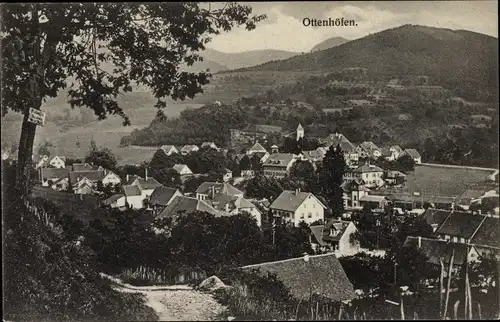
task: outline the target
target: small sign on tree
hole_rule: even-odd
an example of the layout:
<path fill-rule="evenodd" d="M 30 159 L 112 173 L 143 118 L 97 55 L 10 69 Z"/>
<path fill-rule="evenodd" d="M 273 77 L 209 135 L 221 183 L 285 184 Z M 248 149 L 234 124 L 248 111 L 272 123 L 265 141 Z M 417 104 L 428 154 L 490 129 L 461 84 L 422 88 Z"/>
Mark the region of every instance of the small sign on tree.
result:
<path fill-rule="evenodd" d="M 45 119 L 45 113 L 39 110 L 32 108 L 30 108 L 29 112 L 28 121 L 37 125 L 42 126 L 43 126 Z"/>

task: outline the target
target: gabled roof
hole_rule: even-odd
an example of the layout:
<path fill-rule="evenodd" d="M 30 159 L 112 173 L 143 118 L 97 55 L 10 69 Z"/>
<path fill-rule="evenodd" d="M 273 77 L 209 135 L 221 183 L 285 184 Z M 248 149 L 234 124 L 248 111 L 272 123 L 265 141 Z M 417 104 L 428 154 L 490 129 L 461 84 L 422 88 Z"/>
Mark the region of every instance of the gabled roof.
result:
<path fill-rule="evenodd" d="M 256 206 L 246 199 L 242 197 L 238 196 L 234 196 L 219 194 L 209 201 L 215 209 L 226 210 L 226 204 L 230 212 L 235 209 L 248 208 L 256 208 Z"/>
<path fill-rule="evenodd" d="M 341 186 L 343 190 L 345 193 L 355 191 L 369 191 L 369 189 L 365 187 L 364 188 L 364 184 L 361 179 L 357 178 L 353 178 L 355 179 L 344 181 Z"/>
<path fill-rule="evenodd" d="M 326 209 L 326 206 L 321 203 L 312 193 L 308 192 L 293 191 L 289 190 L 284 190 L 274 201 L 269 208 L 280 210 L 295 212 L 298 208 L 305 200 L 309 198 L 313 198 L 317 200 L 320 205 Z"/>
<path fill-rule="evenodd" d="M 351 300 L 355 298 L 354 288 L 347 276 L 342 266 L 334 253 L 319 255 L 309 256 L 307 263 L 303 257 L 252 265 L 245 266 L 241 269 L 248 272 L 249 271 L 257 270 L 260 274 L 272 273 L 276 275 L 297 299 L 304 299 L 309 297 L 311 293 L 320 295 L 335 301 Z"/>
<path fill-rule="evenodd" d="M 136 196 L 140 196 L 141 194 L 141 190 L 139 186 L 135 185 L 123 185 L 122 188 L 125 195 L 125 196 L 129 197 Z"/>
<path fill-rule="evenodd" d="M 337 147 L 339 144 L 342 151 L 348 153 L 355 151 L 355 147 L 343 134 L 337 133 L 333 134 L 331 134 L 326 138 L 322 140 L 321 140 L 325 147 L 331 147 L 329 146 Z"/>
<path fill-rule="evenodd" d="M 450 211 L 431 208 L 428 208 L 422 215 L 422 216 L 429 225 L 433 226 L 435 225 L 440 226 L 450 214 L 452 212 Z"/>
<path fill-rule="evenodd" d="M 72 166 L 72 170 L 75 171 L 88 171 L 95 170 L 90 164 L 86 163 L 74 163 Z"/>
<path fill-rule="evenodd" d="M 297 127 L 297 130 L 303 130 L 303 128 L 301 124 L 299 123 Z"/>
<path fill-rule="evenodd" d="M 348 221 L 338 220 L 334 219 L 330 219 L 324 226 L 323 236 L 323 240 L 328 241 L 338 241 L 341 239 L 345 232 L 348 227 L 352 222 Z M 333 230 L 338 232 L 339 233 L 334 236 L 330 236 L 329 234 L 330 230 Z"/>
<path fill-rule="evenodd" d="M 125 196 L 122 194 L 116 194 L 102 201 L 103 204 L 105 205 L 109 205 L 115 202 Z"/>
<path fill-rule="evenodd" d="M 365 163 L 364 165 L 360 166 L 354 170 L 352 171 L 355 172 L 362 173 L 379 172 L 383 172 L 383 169 L 375 165 L 367 164 Z"/>
<path fill-rule="evenodd" d="M 445 265 L 450 263 L 451 257 L 454 251 L 454 258 L 453 265 L 463 265 L 467 257 L 468 252 L 468 248 L 466 244 L 449 242 L 444 240 L 424 238 L 420 237 L 420 248 L 418 246 L 419 241 L 419 237 L 412 236 L 408 236 L 403 246 L 407 246 L 414 245 L 418 250 L 419 248 L 428 258 L 428 262 L 436 265 L 440 265 L 440 259 L 442 258 Z"/>
<path fill-rule="evenodd" d="M 471 240 L 471 244 L 479 246 L 483 246 L 500 249 L 500 219 L 493 217 L 487 217 L 481 225 Z"/>
<path fill-rule="evenodd" d="M 406 177 L 407 176 L 403 173 L 399 171 L 388 171 L 387 173 L 387 177 L 390 178 L 402 177 Z"/>
<path fill-rule="evenodd" d="M 66 161 L 66 157 L 59 156 L 55 155 L 55 156 L 49 158 L 49 163 L 51 162 L 56 158 L 57 158 L 64 162 Z"/>
<path fill-rule="evenodd" d="M 380 150 L 381 154 L 383 157 L 387 157 L 391 156 L 392 153 L 391 153 L 390 149 L 386 147 L 382 147 Z"/>
<path fill-rule="evenodd" d="M 375 150 L 380 150 L 378 146 L 376 145 L 371 141 L 365 141 L 360 144 L 360 147 L 369 152 L 371 152 Z"/>
<path fill-rule="evenodd" d="M 413 158 L 421 158 L 421 156 L 417 150 L 413 149 L 407 149 L 403 151 L 405 152 L 404 153 L 412 157 Z"/>
<path fill-rule="evenodd" d="M 183 172 L 182 171 L 187 169 L 190 172 L 188 173 L 192 173 L 192 172 L 187 165 L 183 164 L 175 164 L 173 167 L 173 169 L 179 173 Z"/>
<path fill-rule="evenodd" d="M 86 178 L 93 182 L 102 180 L 105 176 L 106 176 L 105 171 L 101 170 L 100 171 L 92 170 L 90 171 L 74 171 L 70 172 L 70 180 L 72 184 L 73 184 L 85 177 Z"/>
<path fill-rule="evenodd" d="M 309 227 L 314 238 L 317 244 L 318 244 L 321 246 L 327 246 L 328 244 L 327 242 L 323 240 L 324 230 L 324 225 L 312 225 L 314 226 L 309 226 Z"/>
<path fill-rule="evenodd" d="M 132 184 L 137 180 L 143 177 L 141 177 L 137 175 L 129 175 L 129 179 L 128 180 L 124 180 L 123 184 L 126 185 L 130 185 Z"/>
<path fill-rule="evenodd" d="M 198 146 L 194 145 L 184 145 L 181 149 L 180 151 L 187 152 L 195 151 L 198 150 Z"/>
<path fill-rule="evenodd" d="M 470 213 L 464 212 L 453 211 L 446 219 L 441 225 L 436 232 L 437 234 L 441 234 L 454 236 L 466 238 L 471 238 L 486 217 L 482 215 L 475 215 Z"/>
<path fill-rule="evenodd" d="M 263 165 L 265 166 L 269 166 L 286 167 L 295 159 L 295 155 L 291 153 L 275 153 L 270 155 Z"/>
<path fill-rule="evenodd" d="M 257 142 L 246 152 L 251 153 L 260 152 L 264 153 L 268 152 L 266 150 L 260 143 Z"/>
<path fill-rule="evenodd" d="M 176 147 L 173 145 L 163 145 L 159 148 L 162 150 L 166 153 L 168 153 L 171 151 L 169 150 L 175 149 L 175 151 L 178 151 Z"/>
<path fill-rule="evenodd" d="M 216 146 L 214 142 L 203 142 L 201 146 L 202 147 L 209 147 L 213 146 L 217 147 Z"/>
<path fill-rule="evenodd" d="M 220 212 L 219 212 L 206 202 L 195 198 L 182 196 L 176 196 L 168 206 L 159 214 L 157 218 L 163 218 L 172 217 L 184 213 L 191 213 L 196 211 L 200 211 L 207 212 L 216 216 L 221 216 Z"/>
<path fill-rule="evenodd" d="M 243 192 L 235 187 L 227 183 L 209 182 L 204 182 L 197 188 L 196 193 L 202 194 L 206 194 L 206 195 L 210 194 L 212 187 L 216 190 L 213 192 L 217 195 L 218 194 L 222 194 L 234 196 L 235 195 L 243 195 Z"/>
<path fill-rule="evenodd" d="M 41 175 L 42 179 L 50 179 L 68 177 L 70 173 L 67 168 L 41 168 Z"/>
<path fill-rule="evenodd" d="M 145 190 L 149 190 L 157 188 L 162 186 L 157 180 L 152 177 L 149 177 L 146 179 L 140 177 L 137 179 L 141 189 Z"/>
<path fill-rule="evenodd" d="M 386 196 L 372 195 L 364 195 L 358 200 L 366 202 L 381 202 L 385 200 L 387 200 L 387 198 Z"/>
<path fill-rule="evenodd" d="M 157 205 L 166 206 L 171 200 L 174 196 L 178 190 L 178 189 L 173 188 L 169 187 L 156 187 L 150 197 L 150 201 L 151 205 Z"/>
<path fill-rule="evenodd" d="M 392 150 L 396 152 L 397 153 L 402 153 L 404 150 L 398 145 L 394 145 L 390 147 L 390 150 Z"/>

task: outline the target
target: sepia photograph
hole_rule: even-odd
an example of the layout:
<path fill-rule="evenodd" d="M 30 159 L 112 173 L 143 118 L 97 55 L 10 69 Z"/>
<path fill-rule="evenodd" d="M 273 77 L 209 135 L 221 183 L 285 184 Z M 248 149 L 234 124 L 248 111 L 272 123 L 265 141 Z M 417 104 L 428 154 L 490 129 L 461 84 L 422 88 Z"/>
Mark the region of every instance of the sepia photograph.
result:
<path fill-rule="evenodd" d="M 2 265 L 3 321 L 158 321 L 500 320 L 499 108 L 498 1 L 440 1 L 117 2 L 0 3 L 0 51 Z"/>

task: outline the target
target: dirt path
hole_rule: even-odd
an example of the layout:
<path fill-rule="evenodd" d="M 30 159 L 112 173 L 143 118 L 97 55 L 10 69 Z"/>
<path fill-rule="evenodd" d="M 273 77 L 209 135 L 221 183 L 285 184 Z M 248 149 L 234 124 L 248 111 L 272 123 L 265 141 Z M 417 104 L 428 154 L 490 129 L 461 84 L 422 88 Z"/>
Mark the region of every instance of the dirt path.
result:
<path fill-rule="evenodd" d="M 145 294 L 146 300 L 146 305 L 154 309 L 159 317 L 159 321 L 171 321 L 216 320 L 218 314 L 224 312 L 225 308 L 216 301 L 211 295 L 199 292 L 186 285 L 139 287 L 126 284 L 117 279 L 101 273 L 102 276 L 111 280 L 118 285 L 114 288 L 121 292 L 128 292 Z"/>

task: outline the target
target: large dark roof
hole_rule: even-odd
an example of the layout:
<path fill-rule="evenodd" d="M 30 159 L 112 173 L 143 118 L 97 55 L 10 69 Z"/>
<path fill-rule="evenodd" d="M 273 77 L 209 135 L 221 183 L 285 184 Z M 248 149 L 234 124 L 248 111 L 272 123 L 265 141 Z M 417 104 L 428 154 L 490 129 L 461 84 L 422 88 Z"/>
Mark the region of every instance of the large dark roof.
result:
<path fill-rule="evenodd" d="M 64 168 L 42 168 L 41 171 L 41 175 L 42 179 L 52 179 L 56 178 L 59 179 L 64 177 L 68 177 L 69 173 L 68 169 Z"/>
<path fill-rule="evenodd" d="M 441 234 L 454 236 L 467 238 L 471 238 L 482 222 L 486 216 L 480 215 L 475 215 L 470 213 L 464 212 L 459 212 L 455 211 L 451 213 L 441 225 L 436 232 L 437 234 Z"/>
<path fill-rule="evenodd" d="M 89 171 L 82 171 L 70 172 L 70 180 L 72 184 L 74 184 L 84 178 L 84 177 L 92 181 L 99 181 L 103 179 L 106 175 L 104 170 L 99 171 L 93 170 Z"/>
<path fill-rule="evenodd" d="M 487 217 L 479 228 L 476 233 L 473 237 L 470 243 L 479 246 L 483 246 L 492 247 L 500 249 L 500 219 L 493 217 Z"/>
<path fill-rule="evenodd" d="M 188 214 L 196 211 L 207 212 L 216 216 L 220 216 L 222 214 L 206 202 L 195 198 L 181 196 L 176 196 L 172 201 L 158 216 L 158 218 L 162 218 L 173 217 L 184 213 Z"/>
<path fill-rule="evenodd" d="M 406 240 L 404 245 L 407 246 L 412 245 L 421 250 L 428 258 L 428 262 L 436 265 L 440 265 L 440 259 L 442 258 L 445 265 L 448 264 L 451 259 L 452 254 L 454 253 L 454 258 L 453 265 L 462 265 L 465 261 L 467 254 L 468 247 L 466 244 L 449 242 L 444 240 L 424 238 L 420 237 L 420 249 L 418 245 L 419 241 L 419 237 L 408 236 Z"/>
<path fill-rule="evenodd" d="M 173 197 L 178 190 L 178 189 L 173 188 L 169 187 L 156 187 L 150 197 L 150 201 L 151 205 L 157 205 L 166 206 L 168 203 Z"/>
<path fill-rule="evenodd" d="M 428 224 L 432 226 L 435 225 L 440 226 L 449 215 L 452 211 L 438 209 L 430 208 L 428 208 L 422 215 L 422 216 Z"/>
<path fill-rule="evenodd" d="M 299 299 L 304 299 L 309 297 L 312 292 L 336 301 L 352 300 L 356 297 L 353 286 L 349 280 L 342 266 L 339 261 L 333 253 L 323 255 L 309 256 L 309 260 L 306 262 L 303 257 L 259 264 L 242 267 L 243 270 L 248 271 L 257 270 L 262 274 L 272 273 L 288 287 L 293 295 Z"/>

